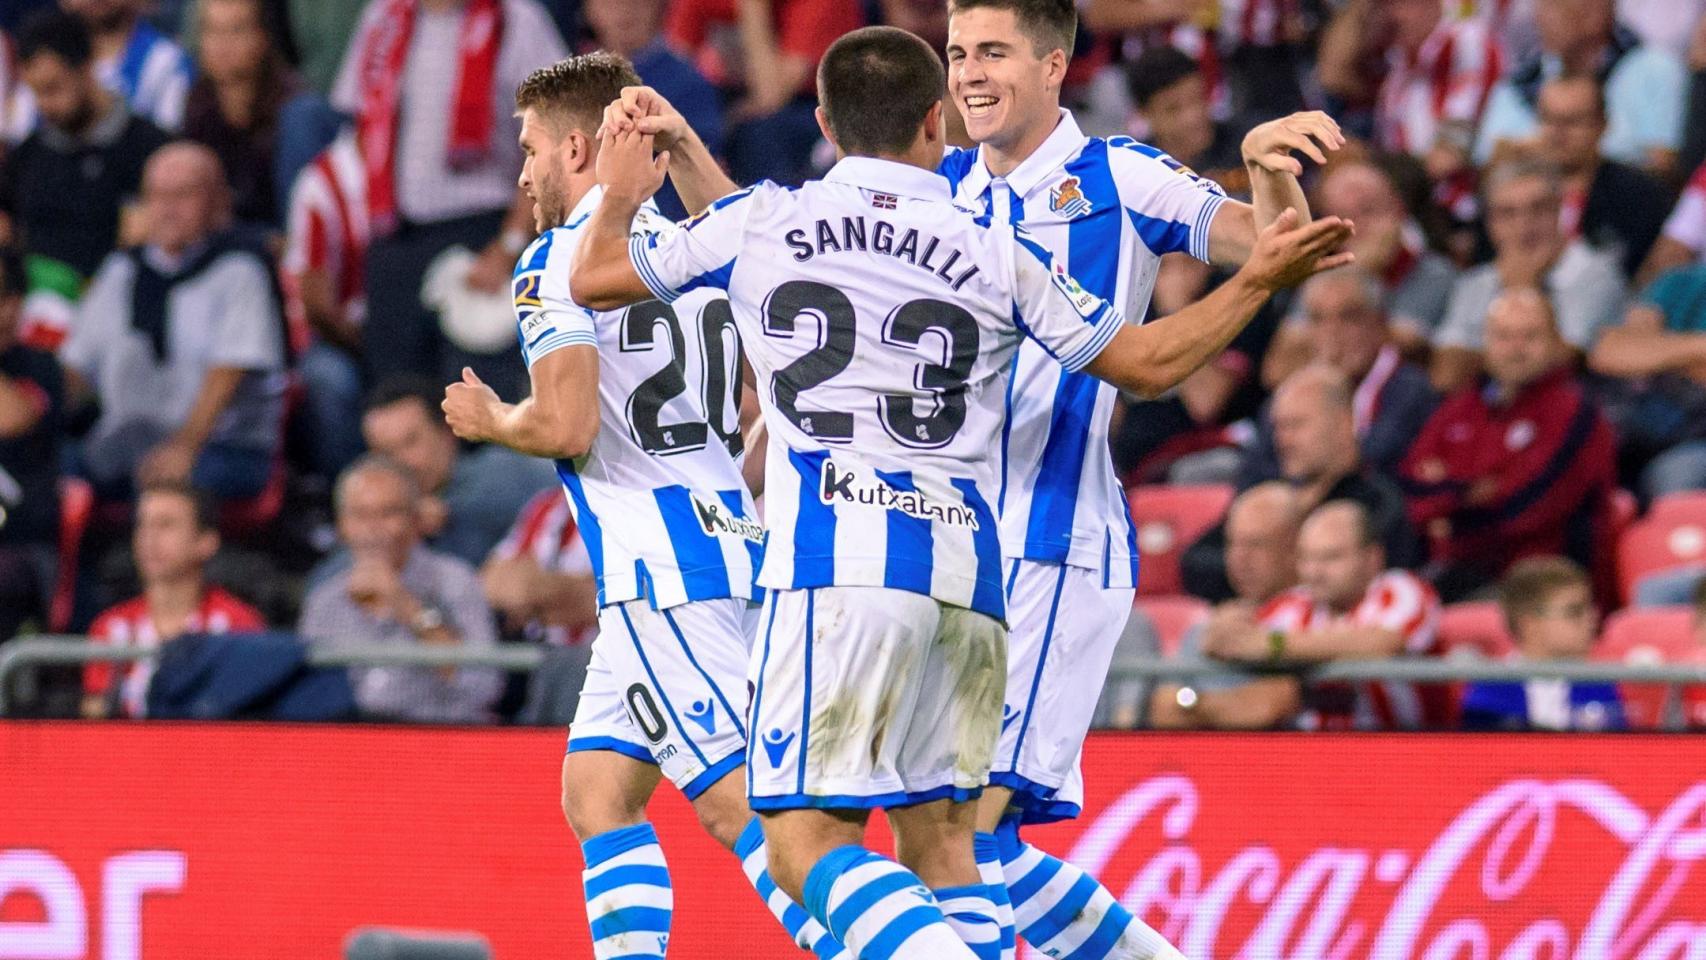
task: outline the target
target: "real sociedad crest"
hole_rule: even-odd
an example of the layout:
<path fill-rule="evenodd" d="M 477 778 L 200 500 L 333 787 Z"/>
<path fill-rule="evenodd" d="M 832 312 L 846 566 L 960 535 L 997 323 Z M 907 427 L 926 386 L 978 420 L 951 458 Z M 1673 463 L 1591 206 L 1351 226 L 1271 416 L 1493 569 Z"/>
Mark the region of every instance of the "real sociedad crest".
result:
<path fill-rule="evenodd" d="M 1050 190 L 1051 210 L 1068 219 L 1075 219 L 1089 213 L 1092 207 L 1090 202 L 1081 191 L 1079 177 L 1068 176 Z"/>

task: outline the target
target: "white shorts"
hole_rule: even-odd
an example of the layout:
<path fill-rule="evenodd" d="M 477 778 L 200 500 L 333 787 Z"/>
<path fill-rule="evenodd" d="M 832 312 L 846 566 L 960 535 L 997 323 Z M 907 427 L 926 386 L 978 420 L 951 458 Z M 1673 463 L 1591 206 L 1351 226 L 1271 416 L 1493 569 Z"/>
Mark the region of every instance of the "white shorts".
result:
<path fill-rule="evenodd" d="M 743 763 L 746 737 L 746 675 L 749 645 L 747 600 L 721 599 L 692 602 L 657 611 L 644 599 L 605 606 L 599 613 L 599 629 L 569 736 L 567 751 L 609 750 L 658 766 L 690 801 Z"/>
<path fill-rule="evenodd" d="M 1085 568 L 1010 558 L 1008 565 L 1008 615 L 1009 619 L 1008 676 L 1001 732 L 989 783 L 1014 790 L 1014 803 L 1024 812 L 1023 821 L 1040 823 L 1076 817 L 1082 807 L 1082 777 L 1077 765 L 1119 639 L 1130 615 L 1135 595 L 1134 588 L 1104 588 L 1101 573 Z"/>
<path fill-rule="evenodd" d="M 754 810 L 810 808 L 855 809 L 899 807 L 946 798 L 975 799 L 985 783 L 999 726 L 1006 644 L 1005 628 L 996 619 L 913 592 L 879 587 L 852 586 L 768 591 L 753 655 L 752 735 L 747 766 L 750 800 Z"/>

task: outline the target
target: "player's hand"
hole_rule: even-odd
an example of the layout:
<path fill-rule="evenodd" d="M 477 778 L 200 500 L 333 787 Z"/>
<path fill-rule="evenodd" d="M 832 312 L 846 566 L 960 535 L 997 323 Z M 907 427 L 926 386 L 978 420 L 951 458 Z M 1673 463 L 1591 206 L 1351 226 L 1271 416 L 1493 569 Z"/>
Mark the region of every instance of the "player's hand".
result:
<path fill-rule="evenodd" d="M 463 367 L 462 380 L 448 385 L 441 406 L 447 423 L 457 437 L 473 442 L 487 442 L 493 437 L 496 418 L 495 409 L 502 401 L 491 388 L 478 378 L 470 368 Z"/>
<path fill-rule="evenodd" d="M 347 592 L 353 602 L 374 616 L 404 619 L 398 615 L 404 599 L 413 600 L 404 588 L 399 573 L 378 553 L 357 550 L 350 571 Z"/>
<path fill-rule="evenodd" d="M 604 188 L 605 201 L 637 208 L 653 195 L 662 185 L 667 172 L 669 155 L 667 151 L 653 156 L 654 137 L 634 130 L 614 133 L 607 131 L 603 134 L 595 168 L 598 181 Z"/>
<path fill-rule="evenodd" d="M 1295 209 L 1288 208 L 1271 224 L 1260 232 L 1250 258 L 1239 273 L 1263 289 L 1272 292 L 1296 286 L 1313 275 L 1354 262 L 1355 256 L 1342 248 L 1354 234 L 1354 224 L 1337 216 L 1324 218 L 1297 228 L 1298 215 Z"/>
<path fill-rule="evenodd" d="M 1275 173 L 1303 174 L 1303 165 L 1292 153 L 1302 153 L 1318 164 L 1326 164 L 1328 154 L 1342 148 L 1347 141 L 1335 120 L 1320 110 L 1297 113 L 1259 125 L 1248 133 L 1242 142 L 1242 154 L 1245 162 Z"/>
<path fill-rule="evenodd" d="M 652 88 L 645 86 L 624 87 L 619 98 L 606 107 L 599 134 L 635 131 L 653 136 L 655 149 L 668 151 L 678 142 L 692 136 L 693 132 L 683 116 L 668 100 Z"/>

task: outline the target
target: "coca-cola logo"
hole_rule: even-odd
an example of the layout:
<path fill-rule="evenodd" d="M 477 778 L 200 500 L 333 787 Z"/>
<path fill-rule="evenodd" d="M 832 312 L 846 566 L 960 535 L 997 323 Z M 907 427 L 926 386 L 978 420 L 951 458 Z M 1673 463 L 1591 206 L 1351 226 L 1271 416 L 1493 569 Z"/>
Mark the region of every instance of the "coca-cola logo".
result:
<path fill-rule="evenodd" d="M 1393 810 L 1390 835 L 1409 844 L 1324 845 L 1282 852 L 1272 843 L 1250 843 L 1226 855 L 1224 836 L 1208 838 L 1196 832 L 1205 803 L 1191 777 L 1169 773 L 1141 781 L 1104 808 L 1066 851 L 1069 859 L 1102 877 L 1127 907 L 1156 926 L 1189 957 L 1249 960 L 1706 960 L 1706 877 L 1695 872 L 1706 855 L 1706 782 L 1696 782 L 1652 814 L 1606 782 L 1590 779 L 1509 779 L 1470 801 L 1426 842 L 1415 843 L 1415 825 L 1398 828 L 1407 811 Z M 1242 794 L 1215 801 L 1258 806 L 1263 798 Z M 1199 848 L 1217 844 L 1223 848 L 1212 860 Z M 1331 804 L 1323 804 L 1319 817 L 1334 817 Z M 1041 957 L 1028 947 L 1022 957 Z"/>

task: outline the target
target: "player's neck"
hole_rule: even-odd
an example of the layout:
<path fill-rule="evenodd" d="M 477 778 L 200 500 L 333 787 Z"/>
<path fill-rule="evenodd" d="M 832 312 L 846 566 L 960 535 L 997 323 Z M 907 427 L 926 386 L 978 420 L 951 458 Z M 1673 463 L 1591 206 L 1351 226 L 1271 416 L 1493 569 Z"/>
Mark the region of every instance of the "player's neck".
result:
<path fill-rule="evenodd" d="M 994 177 L 1005 177 L 1032 156 L 1053 133 L 1059 124 L 1061 119 L 1057 109 L 1045 120 L 1032 125 L 1007 145 L 1001 145 L 992 141 L 983 143 L 982 148 L 984 163 Z"/>
<path fill-rule="evenodd" d="M 198 573 L 193 572 L 181 577 L 156 580 L 146 585 L 144 594 L 149 615 L 158 624 L 163 621 L 177 622 L 191 614 L 199 605 L 203 590 L 203 581 Z"/>

